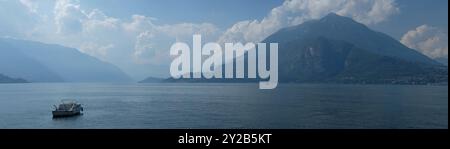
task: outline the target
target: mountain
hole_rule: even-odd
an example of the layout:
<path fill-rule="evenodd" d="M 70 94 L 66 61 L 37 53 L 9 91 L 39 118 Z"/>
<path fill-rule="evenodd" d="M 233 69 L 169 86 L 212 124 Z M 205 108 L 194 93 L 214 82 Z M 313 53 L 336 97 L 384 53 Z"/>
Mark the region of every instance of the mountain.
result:
<path fill-rule="evenodd" d="M 355 21 L 350 18 L 344 17 L 332 13 L 321 19 L 309 21 L 299 25 L 290 27 L 284 28 L 269 36 L 261 42 L 266 43 L 278 43 L 279 55 L 279 82 L 286 82 L 338 83 L 401 84 L 428 84 L 432 83 L 441 84 L 448 84 L 448 67 L 441 64 L 416 51 L 405 46 L 398 41 L 382 33 L 374 31 L 362 24 Z M 184 79 L 176 80 L 168 78 L 168 82 L 192 82 L 192 79 Z M 217 82 L 217 79 L 208 80 L 202 79 L 196 79 L 196 82 Z M 247 60 L 247 54 L 243 55 Z"/>
<path fill-rule="evenodd" d="M 69 48 L 57 45 L 47 44 L 37 42 L 4 38 L 0 38 L 0 72 L 11 76 L 15 76 L 29 80 L 33 82 L 127 82 L 132 80 L 116 66 L 106 62 L 101 61 L 91 56 L 81 53 L 77 49 Z"/>
<path fill-rule="evenodd" d="M 2 74 L 0 74 L 0 83 L 27 83 L 29 82 L 23 79 L 19 79 L 21 78 L 18 79 L 14 78 L 11 78 Z"/>
<path fill-rule="evenodd" d="M 418 52 L 403 45 L 398 41 L 382 33 L 373 31 L 367 27 L 349 18 L 336 15 L 337 14 L 330 14 L 319 20 L 308 21 L 303 24 L 283 29 L 266 38 L 263 42 L 268 43 L 279 43 L 279 76 L 281 82 L 326 82 L 349 83 L 382 83 L 405 84 L 420 84 L 448 82 L 448 68 Z"/>
<path fill-rule="evenodd" d="M 6 75 L 12 76 L 16 76 L 21 78 L 25 78 L 28 80 L 35 82 L 60 82 L 64 80 L 61 77 L 47 67 L 36 60 L 26 55 L 16 48 L 7 43 L 2 39 L 0 37 L 0 72 Z"/>
<path fill-rule="evenodd" d="M 139 83 L 159 83 L 164 81 L 164 79 L 162 78 L 149 77 L 143 80 L 138 82 Z"/>
<path fill-rule="evenodd" d="M 448 66 L 448 57 L 442 57 L 438 58 L 435 58 L 436 61 L 441 63 L 442 64 L 446 66 Z"/>
<path fill-rule="evenodd" d="M 244 74 L 245 77 L 243 78 L 225 78 L 225 76 L 223 73 L 222 78 L 200 79 L 183 78 L 175 79 L 171 77 L 169 78 L 164 79 L 162 82 L 167 83 L 249 83 L 259 81 L 259 79 L 251 78 L 247 78 L 247 74 Z M 223 64 L 222 68 L 222 72 L 225 72 L 225 67 Z M 193 76 L 194 74 L 195 73 L 190 73 L 190 76 Z M 246 62 L 245 65 L 247 65 Z M 234 70 L 236 69 L 235 67 Z M 246 66 L 245 68 L 247 68 Z"/>
<path fill-rule="evenodd" d="M 285 45 L 296 41 L 298 45 L 302 41 L 321 37 L 333 40 L 345 41 L 355 46 L 375 54 L 398 58 L 407 61 L 414 62 L 418 62 L 430 64 L 440 64 L 435 61 L 420 53 L 415 50 L 406 47 L 398 41 L 387 35 L 380 32 L 373 31 L 364 25 L 355 21 L 350 18 L 340 16 L 332 13 L 319 20 L 312 20 L 299 25 L 282 29 L 266 38 L 263 42 L 277 42 L 281 45 Z"/>
<path fill-rule="evenodd" d="M 372 83 L 395 84 L 418 84 L 439 83 L 447 81 L 447 67 L 419 62 L 415 62 L 401 59 L 397 57 L 393 57 L 377 54 L 360 48 L 347 42 L 328 39 L 323 37 L 293 42 L 284 44 L 279 48 L 284 50 L 280 56 L 285 58 L 279 60 L 279 73 L 281 82 L 323 82 L 346 83 Z"/>

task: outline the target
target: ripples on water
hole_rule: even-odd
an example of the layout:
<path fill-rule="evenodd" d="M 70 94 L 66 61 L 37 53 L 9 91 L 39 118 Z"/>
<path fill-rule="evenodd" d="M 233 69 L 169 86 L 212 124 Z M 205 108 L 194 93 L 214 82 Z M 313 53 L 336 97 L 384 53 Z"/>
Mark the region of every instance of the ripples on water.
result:
<path fill-rule="evenodd" d="M 259 90 L 257 84 L 103 84 L 81 83 L 72 84 L 58 83 L 33 83 L 31 84 L 0 84 L 0 128 L 444 128 L 448 128 L 448 86 L 415 86 L 393 85 L 345 85 L 301 84 L 281 84 L 274 90 Z M 65 98 L 75 98 L 84 105 L 85 113 L 80 116 L 58 119 L 52 119 L 51 113 L 52 105 Z"/>

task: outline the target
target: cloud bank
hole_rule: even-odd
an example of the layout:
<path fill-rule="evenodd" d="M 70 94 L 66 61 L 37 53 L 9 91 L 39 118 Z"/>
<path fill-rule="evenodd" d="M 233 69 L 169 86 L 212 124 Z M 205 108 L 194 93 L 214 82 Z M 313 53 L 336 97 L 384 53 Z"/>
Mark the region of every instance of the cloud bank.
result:
<path fill-rule="evenodd" d="M 102 59 L 107 60 L 109 53 L 114 52 L 114 48 L 124 47 L 122 46 L 115 46 L 119 43 L 130 46 L 126 49 L 115 49 L 118 50 L 125 50 L 129 51 L 128 57 L 135 63 L 140 64 L 154 64 L 158 65 L 168 61 L 169 59 L 168 49 L 172 43 L 178 40 L 189 40 L 193 34 L 202 34 L 208 36 L 217 35 L 219 29 L 214 25 L 210 23 L 186 23 L 158 25 L 154 23 L 158 19 L 143 15 L 135 14 L 124 20 L 107 15 L 98 9 L 86 10 L 81 7 L 79 1 L 75 0 L 61 0 L 55 2 L 54 11 L 54 21 L 56 28 L 56 35 L 52 36 L 59 36 L 69 42 L 76 43 L 69 46 L 78 48 L 83 52 Z"/>
<path fill-rule="evenodd" d="M 369 25 L 379 23 L 386 20 L 391 16 L 400 11 L 394 0 L 314 0 L 287 0 L 282 5 L 272 9 L 267 16 L 260 20 L 249 20 L 241 21 L 235 24 L 230 28 L 226 30 L 224 34 L 220 37 L 219 42 L 223 43 L 226 42 L 259 42 L 269 35 L 284 27 L 297 25 L 309 20 L 321 18 L 331 12 L 333 12 L 343 16 L 347 16 L 352 18 L 359 22 Z"/>
<path fill-rule="evenodd" d="M 401 43 L 402 43 L 408 47 L 416 50 L 432 58 L 448 58 L 448 31 L 443 30 L 432 26 L 426 25 L 422 25 L 420 26 L 407 32 L 401 39 Z"/>

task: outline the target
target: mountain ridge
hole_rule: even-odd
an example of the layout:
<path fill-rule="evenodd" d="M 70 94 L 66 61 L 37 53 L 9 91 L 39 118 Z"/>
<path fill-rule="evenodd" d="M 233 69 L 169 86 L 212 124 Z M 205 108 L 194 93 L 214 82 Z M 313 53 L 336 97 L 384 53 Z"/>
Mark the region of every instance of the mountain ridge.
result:
<path fill-rule="evenodd" d="M 343 40 L 365 50 L 371 51 L 373 53 L 387 56 L 396 57 L 409 61 L 417 61 L 437 65 L 441 64 L 416 51 L 405 46 L 393 38 L 383 33 L 372 30 L 366 26 L 347 17 L 340 16 L 334 13 L 331 13 L 326 16 L 318 20 L 314 20 L 308 21 L 302 24 L 281 29 L 262 41 L 266 43 L 273 41 L 278 41 L 280 45 L 288 40 L 276 40 L 279 38 L 294 40 L 304 38 L 313 38 L 322 37 L 334 40 Z"/>
<path fill-rule="evenodd" d="M 28 81 L 20 78 L 12 78 L 8 76 L 6 76 L 0 73 L 0 84 L 3 83 L 29 83 Z"/>
<path fill-rule="evenodd" d="M 268 37 L 261 42 L 266 43 L 279 43 L 279 81 L 286 83 L 294 82 L 303 83 L 346 83 L 369 84 L 448 84 L 448 68 L 441 64 L 412 49 L 408 48 L 393 38 L 380 32 L 374 31 L 362 24 L 355 21 L 350 18 L 344 17 L 331 13 L 323 18 L 306 22 L 302 24 L 281 29 Z M 177 80 L 169 78 L 166 82 L 236 82 L 217 79 L 208 80 L 202 79 L 185 79 Z M 247 60 L 247 54 L 243 55 Z M 255 82 L 261 79 L 254 79 Z M 245 82 L 248 80 L 241 80 Z"/>
<path fill-rule="evenodd" d="M 46 44 L 38 42 L 5 38 L 0 38 L 0 59 L 0 70 L 5 69 L 9 71 L 7 72 L 2 71 L 8 75 L 15 76 L 31 80 L 33 82 L 131 82 L 130 77 L 121 70 L 117 66 L 97 59 L 93 57 L 80 52 L 76 49 L 75 49 L 53 44 Z M 14 57 L 8 57 L 4 54 L 14 55 Z M 32 65 L 39 66 L 35 69 L 32 69 Z M 29 61 L 26 63 L 22 61 Z"/>

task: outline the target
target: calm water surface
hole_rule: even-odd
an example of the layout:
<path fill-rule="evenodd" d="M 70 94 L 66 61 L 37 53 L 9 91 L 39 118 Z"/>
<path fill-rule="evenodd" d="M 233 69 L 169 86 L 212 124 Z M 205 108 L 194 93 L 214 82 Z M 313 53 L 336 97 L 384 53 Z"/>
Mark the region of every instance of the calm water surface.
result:
<path fill-rule="evenodd" d="M 0 128 L 444 128 L 448 128 L 448 86 L 414 86 L 392 85 L 350 85 L 284 84 L 280 85 L 274 90 L 259 90 L 257 84 L 106 84 L 84 83 L 33 83 L 29 84 L 0 84 Z M 69 118 L 53 119 L 51 115 L 52 105 L 65 98 L 74 98 L 84 105 L 84 115 Z"/>

